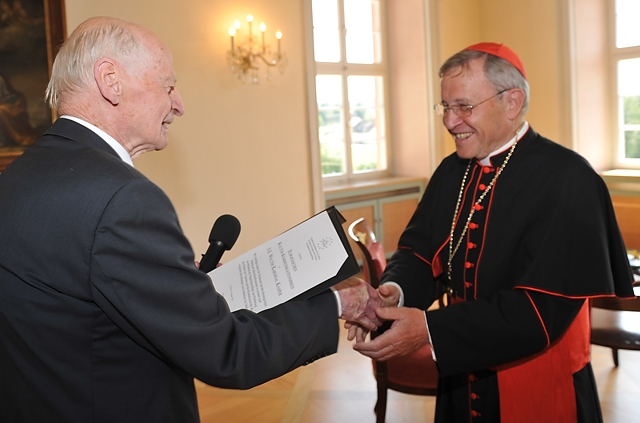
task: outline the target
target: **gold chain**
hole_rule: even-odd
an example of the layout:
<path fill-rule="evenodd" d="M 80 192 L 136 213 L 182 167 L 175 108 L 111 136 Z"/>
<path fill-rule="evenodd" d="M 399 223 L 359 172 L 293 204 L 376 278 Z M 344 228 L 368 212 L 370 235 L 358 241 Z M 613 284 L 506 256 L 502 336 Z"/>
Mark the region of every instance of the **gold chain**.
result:
<path fill-rule="evenodd" d="M 448 279 L 451 280 L 451 265 L 453 258 L 458 250 L 467 231 L 472 218 L 476 210 L 476 206 L 480 204 L 492 188 L 506 166 L 518 143 L 517 139 L 510 149 L 503 163 L 499 168 L 494 177 L 490 183 L 472 207 L 462 232 L 454 248 L 453 246 L 456 223 L 460 209 L 463 192 L 471 165 L 473 159 L 470 159 L 464 175 L 462 181 L 454 213 L 450 232 L 449 245 L 449 256 L 447 264 Z M 516 137 L 522 126 L 522 124 L 516 132 Z"/>

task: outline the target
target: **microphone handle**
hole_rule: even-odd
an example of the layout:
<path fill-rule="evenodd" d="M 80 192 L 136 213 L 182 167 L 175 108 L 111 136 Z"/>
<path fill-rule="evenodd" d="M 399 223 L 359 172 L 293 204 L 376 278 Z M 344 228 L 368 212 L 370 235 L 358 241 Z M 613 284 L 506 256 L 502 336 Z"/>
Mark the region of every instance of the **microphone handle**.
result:
<path fill-rule="evenodd" d="M 222 242 L 218 241 L 213 241 L 202 258 L 199 269 L 204 272 L 207 273 L 216 268 L 224 252 L 227 250 Z"/>

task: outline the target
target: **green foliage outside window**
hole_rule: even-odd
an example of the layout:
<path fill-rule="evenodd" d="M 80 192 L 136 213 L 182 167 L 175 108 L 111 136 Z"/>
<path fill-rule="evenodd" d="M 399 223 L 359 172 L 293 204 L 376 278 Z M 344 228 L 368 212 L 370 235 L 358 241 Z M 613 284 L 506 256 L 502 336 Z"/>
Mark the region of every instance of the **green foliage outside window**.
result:
<path fill-rule="evenodd" d="M 640 124 L 640 96 L 624 96 L 624 124 L 628 125 L 633 124 Z"/>
<path fill-rule="evenodd" d="M 342 144 L 321 144 L 321 166 L 323 175 L 333 175 L 345 173 L 343 166 L 343 156 Z M 368 144 L 354 146 L 357 151 L 354 152 L 356 159 L 353 165 L 355 172 L 375 171 L 377 168 L 377 154 L 376 150 L 377 146 L 374 144 Z"/>
<path fill-rule="evenodd" d="M 640 96 L 627 96 L 623 98 L 624 104 L 624 125 L 640 125 Z M 640 158 L 640 130 L 624 130 L 625 140 L 625 158 Z"/>
<path fill-rule="evenodd" d="M 638 159 L 640 158 L 640 131 L 625 131 L 625 158 Z"/>
<path fill-rule="evenodd" d="M 340 174 L 344 172 L 343 168 L 342 151 L 340 147 L 336 148 L 335 145 L 329 144 L 321 144 L 321 159 L 322 175 L 331 175 Z"/>

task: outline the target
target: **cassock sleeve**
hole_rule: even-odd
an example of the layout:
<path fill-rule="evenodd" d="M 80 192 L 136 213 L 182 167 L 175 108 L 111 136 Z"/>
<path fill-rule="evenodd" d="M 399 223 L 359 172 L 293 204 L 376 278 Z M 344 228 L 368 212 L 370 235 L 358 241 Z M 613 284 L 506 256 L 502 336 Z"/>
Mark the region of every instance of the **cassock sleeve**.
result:
<path fill-rule="evenodd" d="M 585 300 L 581 299 L 573 299 L 517 289 L 512 291 L 504 290 L 498 292 L 490 298 L 457 303 L 445 308 L 428 312 L 427 317 L 434 349 L 438 360 L 438 367 L 441 375 L 447 375 L 490 368 L 530 356 L 544 349 L 560 337 L 573 321 Z"/>

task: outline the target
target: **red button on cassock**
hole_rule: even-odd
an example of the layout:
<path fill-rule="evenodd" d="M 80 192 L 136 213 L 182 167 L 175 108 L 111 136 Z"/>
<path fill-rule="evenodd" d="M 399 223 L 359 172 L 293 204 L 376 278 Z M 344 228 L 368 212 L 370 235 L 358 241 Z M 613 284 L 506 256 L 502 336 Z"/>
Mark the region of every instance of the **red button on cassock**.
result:
<path fill-rule="evenodd" d="M 486 166 L 487 167 L 483 167 L 483 172 L 485 173 L 489 173 L 493 171 L 494 169 L 492 167 Z"/>
<path fill-rule="evenodd" d="M 473 249 L 477 247 L 477 244 L 471 243 L 473 242 L 469 242 L 467 246 L 469 249 Z"/>
<path fill-rule="evenodd" d="M 486 191 L 487 186 L 484 184 L 480 184 L 479 187 L 479 189 L 484 191 L 485 189 Z"/>
<path fill-rule="evenodd" d="M 481 206 L 483 205 L 478 204 L 474 205 L 475 210 L 478 211 L 483 209 L 485 207 Z"/>
<path fill-rule="evenodd" d="M 474 264 L 470 262 L 466 262 L 465 264 L 465 268 L 469 269 L 470 268 L 474 267 Z"/>

